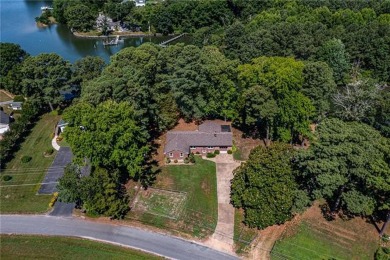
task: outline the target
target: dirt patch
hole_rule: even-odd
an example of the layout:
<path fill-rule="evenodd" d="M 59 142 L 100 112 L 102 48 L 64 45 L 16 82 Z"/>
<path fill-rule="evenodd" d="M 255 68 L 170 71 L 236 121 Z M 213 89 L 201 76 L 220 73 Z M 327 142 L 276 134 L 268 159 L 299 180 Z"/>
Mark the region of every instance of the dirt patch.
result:
<path fill-rule="evenodd" d="M 208 181 L 204 180 L 201 184 L 201 185 L 202 190 L 207 194 L 205 195 L 209 195 L 211 193 L 211 189 L 210 184 Z"/>
<path fill-rule="evenodd" d="M 184 205 L 187 195 L 183 192 L 178 192 L 159 189 L 149 188 L 146 190 L 142 190 L 138 192 L 135 204 L 133 208 L 134 211 L 143 212 L 172 219 L 178 219 Z"/>
<path fill-rule="evenodd" d="M 9 100 L 14 100 L 12 99 L 16 96 L 11 93 L 5 90 L 1 89 L 0 88 L 1 95 L 5 95 L 9 97 Z"/>
<path fill-rule="evenodd" d="M 247 137 L 244 136 L 243 132 L 235 128 L 232 128 L 233 136 L 233 141 L 235 146 L 238 150 L 240 154 L 241 160 L 247 160 L 252 149 L 260 145 L 265 146 L 265 144 L 262 140 L 253 138 Z"/>

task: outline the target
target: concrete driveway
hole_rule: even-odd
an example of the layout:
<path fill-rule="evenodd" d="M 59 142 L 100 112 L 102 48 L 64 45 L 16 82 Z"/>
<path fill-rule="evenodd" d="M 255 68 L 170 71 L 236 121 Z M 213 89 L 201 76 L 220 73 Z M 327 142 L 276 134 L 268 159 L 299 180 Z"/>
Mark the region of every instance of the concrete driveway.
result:
<path fill-rule="evenodd" d="M 211 237 L 206 243 L 210 246 L 219 250 L 222 250 L 226 252 L 233 253 L 233 246 L 234 224 L 234 207 L 230 203 L 230 182 L 233 177 L 233 170 L 241 164 L 238 162 L 234 161 L 232 155 L 224 154 L 219 154 L 215 159 L 216 165 L 217 183 L 218 205 L 218 220 L 215 232 Z"/>

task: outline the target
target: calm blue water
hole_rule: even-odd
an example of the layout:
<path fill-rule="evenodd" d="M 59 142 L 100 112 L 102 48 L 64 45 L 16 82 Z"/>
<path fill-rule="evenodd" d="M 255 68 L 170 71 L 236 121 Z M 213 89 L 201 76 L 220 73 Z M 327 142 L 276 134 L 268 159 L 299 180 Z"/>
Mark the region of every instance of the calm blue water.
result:
<path fill-rule="evenodd" d="M 108 62 L 110 56 L 114 54 L 124 47 L 133 46 L 138 46 L 143 43 L 150 41 L 156 43 L 163 41 L 167 37 L 147 37 L 127 38 L 123 42 L 116 46 L 103 46 L 102 40 L 96 39 L 88 39 L 75 37 L 65 25 L 55 25 L 45 28 L 36 27 L 35 18 L 41 14 L 40 6 L 52 6 L 51 1 L 29 0 L 0 0 L 0 42 L 9 42 L 19 44 L 25 50 L 32 55 L 37 55 L 41 53 L 49 53 L 53 52 L 59 54 L 65 59 L 73 62 L 88 55 L 101 57 Z"/>

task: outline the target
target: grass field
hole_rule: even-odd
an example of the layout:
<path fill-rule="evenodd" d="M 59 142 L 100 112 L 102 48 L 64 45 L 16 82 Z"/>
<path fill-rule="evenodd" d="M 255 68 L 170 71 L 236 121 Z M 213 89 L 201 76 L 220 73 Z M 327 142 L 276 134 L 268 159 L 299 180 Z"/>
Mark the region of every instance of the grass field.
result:
<path fill-rule="evenodd" d="M 245 225 L 242 223 L 244 219 L 244 212 L 237 209 L 235 209 L 235 214 L 234 233 L 234 239 L 233 237 L 234 242 L 235 250 L 237 254 L 244 254 L 248 252 L 249 246 L 257 234 L 257 229 L 255 228 L 250 228 Z"/>
<path fill-rule="evenodd" d="M 158 177 L 156 183 L 153 187 L 158 189 L 167 190 L 171 190 L 186 193 L 185 199 L 179 212 L 175 215 L 175 219 L 157 215 L 147 211 L 141 212 L 130 211 L 128 218 L 136 219 L 144 223 L 162 228 L 166 228 L 190 234 L 199 237 L 204 237 L 213 233 L 216 225 L 218 212 L 216 182 L 216 168 L 214 162 L 203 160 L 197 157 L 195 165 L 170 165 L 162 167 L 162 171 Z M 150 200 L 150 204 L 156 205 L 156 198 Z M 159 208 L 159 212 L 166 212 L 168 211 Z M 144 198 L 142 203 L 147 203 Z"/>
<path fill-rule="evenodd" d="M 1 245 L 0 249 L 1 255 L 1 259 L 130 259 L 134 260 L 153 259 L 163 259 L 159 257 L 139 251 L 122 247 L 82 239 L 65 237 L 34 236 L 8 235 L 0 235 Z"/>
<path fill-rule="evenodd" d="M 272 251 L 272 259 L 280 259 L 281 257 L 285 259 L 341 259 L 373 259 L 374 254 L 379 245 L 378 233 L 372 224 L 361 218 L 355 218 L 347 221 L 339 218 L 333 221 L 326 221 L 322 216 L 318 207 L 314 206 L 305 213 L 302 220 L 297 226 L 293 226 L 287 230 L 280 240 L 276 242 Z"/>
<path fill-rule="evenodd" d="M 0 180 L 0 213 L 32 213 L 45 212 L 48 208 L 48 204 L 50 200 L 51 196 L 45 195 L 36 195 L 42 181 L 47 169 L 51 164 L 55 157 L 55 153 L 48 157 L 43 155 L 46 150 L 51 147 L 51 134 L 60 116 L 55 116 L 46 114 L 38 121 L 19 149 L 15 154 L 14 158 L 6 165 L 6 169 L 1 170 L 1 176 L 8 175 L 13 177 L 8 181 L 4 181 L 2 177 Z M 20 162 L 23 156 L 28 156 L 32 157 L 31 161 L 24 163 Z"/>

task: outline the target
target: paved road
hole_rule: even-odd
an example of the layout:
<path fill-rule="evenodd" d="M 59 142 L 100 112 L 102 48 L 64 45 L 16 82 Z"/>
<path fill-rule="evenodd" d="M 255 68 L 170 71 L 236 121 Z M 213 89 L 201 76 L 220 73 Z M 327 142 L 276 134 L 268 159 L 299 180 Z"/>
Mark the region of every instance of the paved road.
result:
<path fill-rule="evenodd" d="M 72 217 L 73 210 L 75 206 L 75 203 L 66 203 L 57 201 L 54 206 L 54 208 L 49 214 L 50 216 L 63 217 Z"/>
<path fill-rule="evenodd" d="M 0 105 L 5 105 L 9 104 L 13 102 L 13 100 L 8 101 L 0 102 Z"/>
<path fill-rule="evenodd" d="M 42 184 L 40 190 L 37 192 L 40 194 L 51 194 L 56 191 L 56 187 L 58 179 L 64 174 L 64 169 L 66 165 L 72 161 L 72 156 L 73 156 L 70 148 L 68 147 L 61 147 L 56 156 L 51 166 L 48 170 L 45 176 L 43 183 L 49 183 L 47 184 Z"/>
<path fill-rule="evenodd" d="M 88 221 L 70 218 L 64 218 L 36 215 L 0 215 L 0 233 L 5 234 L 33 234 L 50 235 L 71 236 L 91 238 L 116 243 L 154 253 L 170 258 L 179 259 L 202 259 L 223 260 L 236 259 L 235 257 L 189 241 L 170 236 L 160 234 L 135 228 L 122 226 L 90 222 Z"/>

